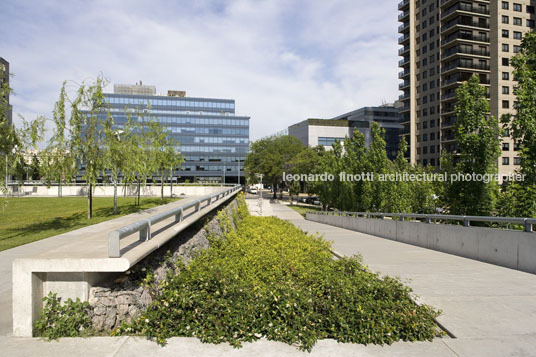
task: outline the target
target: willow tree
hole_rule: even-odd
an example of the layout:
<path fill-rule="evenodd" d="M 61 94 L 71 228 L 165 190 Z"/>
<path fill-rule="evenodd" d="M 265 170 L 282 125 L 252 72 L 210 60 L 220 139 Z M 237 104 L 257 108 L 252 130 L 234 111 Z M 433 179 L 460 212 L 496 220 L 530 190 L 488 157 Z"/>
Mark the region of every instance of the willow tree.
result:
<path fill-rule="evenodd" d="M 104 101 L 103 89 L 104 83 L 102 78 L 98 78 L 94 84 L 87 86 L 84 84 L 80 85 L 75 98 L 71 105 L 71 115 L 69 123 L 71 128 L 71 138 L 69 144 L 69 149 L 72 153 L 76 161 L 84 170 L 83 178 L 86 182 L 88 201 L 88 218 L 92 218 L 93 212 L 93 189 L 104 168 L 103 152 L 102 148 L 104 144 L 100 121 L 102 117 L 106 112 Z"/>
<path fill-rule="evenodd" d="M 54 130 L 48 145 L 43 151 L 40 156 L 42 164 L 41 167 L 41 172 L 48 185 L 54 180 L 58 183 L 58 197 L 62 197 L 62 188 L 64 180 L 69 182 L 76 173 L 76 166 L 73 153 L 69 148 L 70 132 L 66 115 L 66 102 L 68 99 L 66 92 L 66 81 L 62 86 L 59 98 L 55 104 L 53 116 Z"/>

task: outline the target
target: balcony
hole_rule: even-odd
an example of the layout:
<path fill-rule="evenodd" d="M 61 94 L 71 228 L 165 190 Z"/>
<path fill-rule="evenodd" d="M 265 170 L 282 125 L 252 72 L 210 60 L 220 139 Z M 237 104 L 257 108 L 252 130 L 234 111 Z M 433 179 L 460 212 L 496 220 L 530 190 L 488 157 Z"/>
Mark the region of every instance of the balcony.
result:
<path fill-rule="evenodd" d="M 448 65 L 442 67 L 442 73 L 444 73 L 457 68 L 472 69 L 478 70 L 489 71 L 490 69 L 490 65 L 486 63 L 485 64 L 479 63 L 464 62 L 460 61 L 455 61 L 455 62 Z"/>
<path fill-rule="evenodd" d="M 409 64 L 410 60 L 409 57 L 405 57 L 405 58 L 401 60 L 400 59 L 398 63 L 399 67 L 403 67 L 405 65 Z"/>
<path fill-rule="evenodd" d="M 408 92 L 407 94 L 403 94 L 399 96 L 399 100 L 401 100 L 402 101 L 410 98 L 410 94 Z"/>
<path fill-rule="evenodd" d="M 410 75 L 410 71 L 411 70 L 407 69 L 406 70 L 399 72 L 399 78 L 401 79 L 405 77 Z"/>
<path fill-rule="evenodd" d="M 405 31 L 405 30 L 409 30 L 409 22 L 405 22 L 405 23 L 399 26 L 398 28 L 398 32 L 401 33 Z"/>
<path fill-rule="evenodd" d="M 441 100 L 443 101 L 451 99 L 455 99 L 456 97 L 456 91 L 452 91 L 448 93 L 441 96 Z"/>
<path fill-rule="evenodd" d="M 403 44 L 409 40 L 410 36 L 408 33 L 404 34 L 403 36 L 399 37 L 398 42 L 399 44 Z"/>
<path fill-rule="evenodd" d="M 445 59 L 454 55 L 458 54 L 462 54 L 478 56 L 488 57 L 490 56 L 490 52 L 488 50 L 474 49 L 469 48 L 460 46 L 456 46 L 451 48 L 444 53 L 442 54 L 441 59 Z"/>
<path fill-rule="evenodd" d="M 488 8 L 474 7 L 472 5 L 461 3 L 459 3 L 449 8 L 441 14 L 441 19 L 445 19 L 449 17 L 449 15 L 450 15 L 458 11 L 480 14 L 485 15 L 489 15 L 489 10 Z"/>
<path fill-rule="evenodd" d="M 460 17 L 462 16 L 459 17 L 454 19 L 448 22 L 448 23 L 441 27 L 441 31 L 444 32 L 456 26 L 474 27 L 480 29 L 489 29 L 491 24 L 487 21 L 475 21 L 471 19 L 467 19 L 466 17 Z"/>
<path fill-rule="evenodd" d="M 403 11 L 405 12 L 399 14 L 398 19 L 400 22 L 404 21 L 408 16 L 409 18 L 409 13 L 410 13 L 408 9 L 407 11 Z"/>
<path fill-rule="evenodd" d="M 410 82 L 411 81 L 408 80 L 404 81 L 405 82 L 399 84 L 399 89 L 402 90 L 405 88 L 409 87 L 410 86 Z"/>
<path fill-rule="evenodd" d="M 402 1 L 398 3 L 398 9 L 401 10 L 405 10 L 406 7 L 409 7 L 409 4 L 410 0 L 402 0 Z"/>
<path fill-rule="evenodd" d="M 485 35 L 479 35 L 467 34 L 459 32 L 455 32 L 447 37 L 447 38 L 441 41 L 441 45 L 444 46 L 455 40 L 463 40 L 479 42 L 485 43 L 489 43 L 490 39 L 489 36 Z"/>
<path fill-rule="evenodd" d="M 398 53 L 401 57 L 402 56 L 407 52 L 410 50 L 410 46 L 408 45 L 404 46 L 404 47 L 399 49 Z"/>

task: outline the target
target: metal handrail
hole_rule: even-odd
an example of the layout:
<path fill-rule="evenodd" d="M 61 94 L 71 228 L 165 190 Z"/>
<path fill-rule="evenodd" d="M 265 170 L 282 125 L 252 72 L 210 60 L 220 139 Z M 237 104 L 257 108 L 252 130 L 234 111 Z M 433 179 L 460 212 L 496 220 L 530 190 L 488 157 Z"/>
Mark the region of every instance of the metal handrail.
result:
<path fill-rule="evenodd" d="M 195 207 L 194 213 L 198 212 L 202 209 L 201 205 L 204 201 L 208 203 L 202 208 L 209 206 L 213 203 L 241 189 L 239 184 L 221 192 L 204 196 L 197 200 L 186 203 L 178 207 L 172 209 L 135 222 L 110 232 L 108 236 L 108 256 L 111 258 L 117 258 L 121 256 L 120 251 L 120 240 L 137 232 L 139 232 L 139 241 L 146 241 L 152 239 L 151 226 L 175 215 L 175 224 L 182 222 L 184 218 L 184 212 L 188 209 Z"/>
<path fill-rule="evenodd" d="M 396 213 L 363 212 L 330 211 L 311 211 L 306 213 L 323 215 L 352 216 L 356 217 L 363 216 L 366 218 L 373 217 L 379 217 L 383 220 L 385 217 L 398 218 L 403 221 L 405 218 L 424 219 L 426 223 L 431 223 L 432 220 L 445 220 L 462 221 L 465 227 L 469 227 L 471 222 L 505 223 L 524 225 L 524 232 L 533 232 L 533 225 L 536 225 L 536 218 L 506 217 L 478 216 L 451 215 L 433 214 Z"/>

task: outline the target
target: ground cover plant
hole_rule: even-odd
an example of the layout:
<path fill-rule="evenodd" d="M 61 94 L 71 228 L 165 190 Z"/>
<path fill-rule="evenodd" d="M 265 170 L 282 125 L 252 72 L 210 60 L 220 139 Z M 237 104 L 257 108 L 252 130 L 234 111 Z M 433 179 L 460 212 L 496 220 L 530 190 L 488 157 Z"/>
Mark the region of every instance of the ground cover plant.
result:
<path fill-rule="evenodd" d="M 132 198 L 126 197 L 119 197 L 118 215 L 113 215 L 113 197 L 94 197 L 94 215 L 92 219 L 87 219 L 87 199 L 83 197 L 33 197 L 19 198 L 11 197 L 9 198 L 0 198 L 0 251 L 8 249 L 63 233 L 135 212 L 171 202 L 177 199 L 143 198 L 140 205 L 136 206 Z"/>
<path fill-rule="evenodd" d="M 130 334 L 145 335 L 164 345 L 166 339 L 173 336 L 198 337 L 202 342 L 216 343 L 227 342 L 236 347 L 262 337 L 295 345 L 304 350 L 310 350 L 318 339 L 333 338 L 341 342 L 387 344 L 400 340 L 409 341 L 432 340 L 439 332 L 433 319 L 440 313 L 431 307 L 413 302 L 410 288 L 405 286 L 397 279 L 371 272 L 358 257 L 334 260 L 329 250 L 330 244 L 321 238 L 308 235 L 289 223 L 273 217 L 259 217 L 247 216 L 238 222 L 236 230 L 225 229 L 225 237 L 211 237 L 211 247 L 192 260 L 187 266 L 179 262 L 176 271 L 162 283 L 148 310 L 130 324 L 123 324 L 113 335 Z M 227 217 L 228 227 L 232 218 Z"/>
<path fill-rule="evenodd" d="M 319 207 L 304 206 L 298 205 L 290 205 L 288 206 L 300 214 L 305 217 L 307 212 L 316 211 L 321 211 L 321 208 Z"/>

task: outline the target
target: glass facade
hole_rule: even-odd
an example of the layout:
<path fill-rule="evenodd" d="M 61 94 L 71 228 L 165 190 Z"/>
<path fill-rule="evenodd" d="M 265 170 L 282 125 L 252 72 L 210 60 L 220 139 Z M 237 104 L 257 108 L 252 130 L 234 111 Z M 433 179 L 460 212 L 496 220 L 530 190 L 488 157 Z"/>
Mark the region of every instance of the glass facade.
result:
<path fill-rule="evenodd" d="M 205 181 L 220 181 L 225 174 L 226 183 L 237 182 L 238 172 L 243 177 L 243 165 L 249 146 L 249 117 L 235 115 L 235 100 L 164 96 L 109 93 L 104 95 L 118 128 L 127 121 L 127 114 L 133 120 L 142 123 L 151 119 L 160 123 L 179 144 L 178 149 L 185 160 L 180 169 L 175 172 L 174 176 L 180 181 L 198 179 Z"/>

